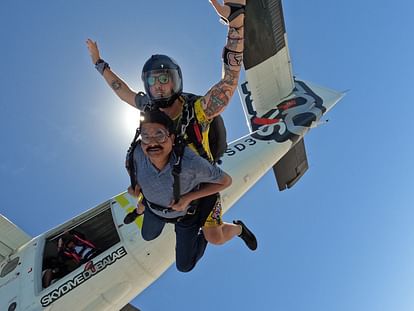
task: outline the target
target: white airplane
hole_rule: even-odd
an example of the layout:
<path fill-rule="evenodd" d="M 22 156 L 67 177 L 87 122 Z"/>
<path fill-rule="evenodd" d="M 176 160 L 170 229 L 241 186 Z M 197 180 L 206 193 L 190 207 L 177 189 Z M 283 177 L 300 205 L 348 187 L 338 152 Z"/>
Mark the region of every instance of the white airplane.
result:
<path fill-rule="evenodd" d="M 161 236 L 150 242 L 143 241 L 139 232 L 142 225 L 142 217 L 137 218 L 135 224 L 123 225 L 124 215 L 135 208 L 136 200 L 126 193 L 121 193 L 61 225 L 33 238 L 29 236 L 0 214 L 0 310 L 100 310 L 139 310 L 128 303 L 158 278 L 175 262 L 175 237 L 172 225 L 167 225 Z M 246 81 L 240 85 L 239 91 L 250 130 L 249 134 L 229 144 L 222 161 L 221 168 L 233 177 L 233 185 L 222 193 L 224 212 L 233 206 L 269 169 L 273 168 L 280 191 L 292 187 L 303 175 L 308 167 L 303 138 L 308 131 L 319 124 L 323 116 L 345 95 L 319 86 L 293 78 L 281 3 L 281 0 L 249 0 L 246 8 L 245 35 L 246 46 L 244 60 Z M 99 254 L 92 259 L 93 269 L 86 268 L 87 262 L 45 288 L 42 287 L 42 274 L 47 268 L 47 261 L 57 256 L 57 242 L 63 233 L 73 229 L 84 234 L 98 246 Z"/>

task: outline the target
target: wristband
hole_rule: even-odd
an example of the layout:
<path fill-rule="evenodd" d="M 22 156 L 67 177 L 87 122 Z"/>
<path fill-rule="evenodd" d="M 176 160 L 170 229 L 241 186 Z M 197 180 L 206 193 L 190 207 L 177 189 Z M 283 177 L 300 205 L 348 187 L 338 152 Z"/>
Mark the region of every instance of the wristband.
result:
<path fill-rule="evenodd" d="M 106 69 L 110 69 L 110 68 L 109 64 L 102 59 L 97 59 L 99 60 L 95 63 L 95 67 L 100 74 L 103 75 L 103 74 L 105 70 Z"/>
<path fill-rule="evenodd" d="M 226 47 L 224 47 L 222 56 L 224 64 L 231 66 L 238 67 L 242 65 L 243 59 L 243 52 L 239 52 L 230 50 Z"/>

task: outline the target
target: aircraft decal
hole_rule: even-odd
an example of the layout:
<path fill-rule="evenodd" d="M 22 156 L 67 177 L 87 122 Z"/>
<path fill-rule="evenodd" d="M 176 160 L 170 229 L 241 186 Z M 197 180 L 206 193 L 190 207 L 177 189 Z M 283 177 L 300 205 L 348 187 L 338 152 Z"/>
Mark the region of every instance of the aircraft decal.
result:
<path fill-rule="evenodd" d="M 40 300 L 42 307 L 46 307 L 48 306 L 68 293 L 88 280 L 114 263 L 119 259 L 127 255 L 127 252 L 123 246 L 116 250 L 99 261 L 93 264 L 94 268 L 95 269 L 91 269 L 83 271 L 61 285 L 56 289 L 45 295 Z"/>
<path fill-rule="evenodd" d="M 226 149 L 225 154 L 229 156 L 232 156 L 239 152 L 246 150 L 249 147 L 247 146 L 252 146 L 256 144 L 257 142 L 254 138 L 250 137 L 248 138 L 246 138 L 243 142 L 235 144 L 235 145 L 230 147 Z"/>
<path fill-rule="evenodd" d="M 250 90 L 248 88 L 248 82 L 243 83 L 241 86 L 242 93 L 245 95 L 244 99 L 247 112 L 250 117 L 250 122 L 253 133 L 251 136 L 257 140 L 266 141 L 274 140 L 281 143 L 290 140 L 294 143 L 311 127 L 312 123 L 318 121 L 326 110 L 323 104 L 323 100 L 307 86 L 304 82 L 295 80 L 295 87 L 293 91 L 295 97 L 287 100 L 279 104 L 276 108 L 272 109 L 263 115 L 259 117 L 254 107 L 253 101 Z"/>

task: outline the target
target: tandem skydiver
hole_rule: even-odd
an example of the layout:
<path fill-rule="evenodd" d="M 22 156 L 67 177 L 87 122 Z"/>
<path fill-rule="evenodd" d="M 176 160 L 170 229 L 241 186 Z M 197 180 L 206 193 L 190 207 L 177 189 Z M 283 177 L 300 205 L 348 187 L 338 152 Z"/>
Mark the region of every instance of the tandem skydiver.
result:
<path fill-rule="evenodd" d="M 173 121 L 162 111 L 156 110 L 146 112 L 139 128 L 140 138 L 132 151 L 132 155 L 137 182 L 144 196 L 143 203 L 145 207 L 141 232 L 143 239 L 149 241 L 159 237 L 166 223 L 173 223 L 175 227 L 176 241 L 176 265 L 178 270 L 182 272 L 191 271 L 204 253 L 207 243 L 201 228 L 210 212 L 210 206 L 216 201 L 215 194 L 231 185 L 231 177 L 224 172 L 218 167 L 198 155 L 188 147 L 184 146 L 181 156 L 177 155 Z M 243 233 L 248 241 L 255 242 L 255 237 L 238 223 L 231 228 L 233 235 Z M 181 170 L 178 180 L 173 177 L 178 157 L 181 157 Z M 179 195 L 174 192 L 178 185 Z"/>
<path fill-rule="evenodd" d="M 93 62 L 108 84 L 120 99 L 141 111 L 160 110 L 166 113 L 175 122 L 175 134 L 184 136 L 189 147 L 212 163 L 217 162 L 219 157 L 224 152 L 225 146 L 212 148 L 212 142 L 208 140 L 210 127 L 215 123 L 220 123 L 219 115 L 228 104 L 236 89 L 242 64 L 244 43 L 244 10 L 246 0 L 224 0 L 224 5 L 219 4 L 217 0 L 210 0 L 213 6 L 220 17 L 228 26 L 227 43 L 223 50 L 223 75 L 221 80 L 216 84 L 203 96 L 198 96 L 183 92 L 183 83 L 181 69 L 173 59 L 165 55 L 154 55 L 144 64 L 141 77 L 145 88 L 146 94 L 142 92 L 135 92 L 111 70 L 108 63 L 101 59 L 97 44 L 89 38 L 86 42 Z M 211 206 L 208 208 L 211 212 L 203 227 L 204 234 L 207 241 L 213 244 L 223 244 L 242 231 L 241 237 L 249 248 L 253 250 L 257 249 L 257 241 L 251 233 L 252 239 L 243 232 L 250 232 L 241 221 L 238 225 L 223 222 L 220 197 L 216 194 L 212 194 Z M 141 213 L 138 208 L 126 216 L 125 223 L 132 223 Z M 138 195 L 139 183 L 133 186 L 132 192 Z"/>

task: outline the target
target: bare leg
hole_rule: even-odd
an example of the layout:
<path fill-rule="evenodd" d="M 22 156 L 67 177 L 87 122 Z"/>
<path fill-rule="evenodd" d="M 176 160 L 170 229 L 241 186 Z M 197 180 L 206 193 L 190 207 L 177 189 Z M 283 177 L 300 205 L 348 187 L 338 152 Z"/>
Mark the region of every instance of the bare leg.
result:
<path fill-rule="evenodd" d="M 221 245 L 232 239 L 232 238 L 241 234 L 242 228 L 240 225 L 237 225 L 228 223 L 224 223 L 218 226 L 204 227 L 203 228 L 204 235 L 207 241 L 213 244 L 217 245 Z"/>

